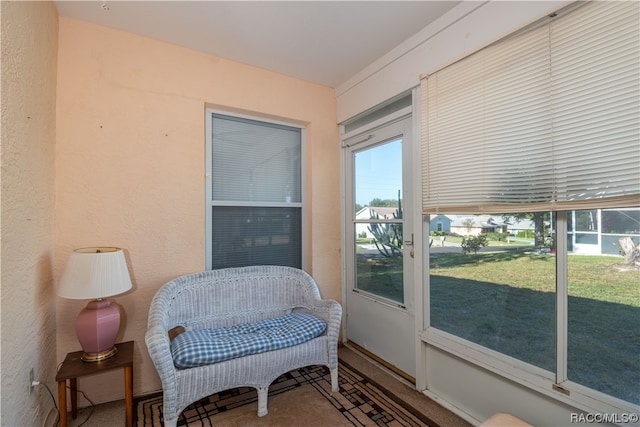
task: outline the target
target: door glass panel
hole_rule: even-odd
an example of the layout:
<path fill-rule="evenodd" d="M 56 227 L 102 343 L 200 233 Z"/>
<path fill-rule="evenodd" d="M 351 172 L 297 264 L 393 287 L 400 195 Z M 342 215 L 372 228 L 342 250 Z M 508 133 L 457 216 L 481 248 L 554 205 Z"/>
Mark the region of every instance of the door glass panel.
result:
<path fill-rule="evenodd" d="M 402 139 L 395 139 L 388 142 L 354 153 L 354 183 L 355 204 L 354 209 L 355 237 L 356 279 L 354 289 L 402 304 L 404 300 L 403 275 L 403 231 L 402 184 Z"/>

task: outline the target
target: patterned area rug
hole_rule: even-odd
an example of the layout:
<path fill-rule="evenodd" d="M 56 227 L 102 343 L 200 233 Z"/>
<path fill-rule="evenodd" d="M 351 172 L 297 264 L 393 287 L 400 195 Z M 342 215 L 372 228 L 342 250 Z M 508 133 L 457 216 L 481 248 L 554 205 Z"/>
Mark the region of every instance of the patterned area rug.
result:
<path fill-rule="evenodd" d="M 300 387 L 300 396 L 305 387 L 313 387 L 311 399 L 324 399 L 330 404 L 326 407 L 335 409 L 336 414 L 323 414 L 321 419 L 345 420 L 340 425 L 351 426 L 419 426 L 438 427 L 438 425 L 420 412 L 403 403 L 400 399 L 344 362 L 340 360 L 339 371 L 340 392 L 331 393 L 329 369 L 322 366 L 311 366 L 292 371 L 279 377 L 269 388 L 269 414 L 257 420 L 265 420 L 265 425 L 269 425 L 268 421 L 271 410 L 272 397 L 288 392 Z M 242 387 L 221 392 L 196 402 L 187 408 L 179 418 L 178 426 L 194 427 L 220 425 L 217 421 L 216 416 L 246 405 L 253 411 L 257 411 L 257 395 L 254 388 Z M 162 396 L 157 395 L 138 399 L 135 404 L 138 427 L 162 427 Z M 300 420 L 302 425 L 312 424 L 307 420 Z M 316 425 L 322 425 L 321 420 L 316 420 Z"/>

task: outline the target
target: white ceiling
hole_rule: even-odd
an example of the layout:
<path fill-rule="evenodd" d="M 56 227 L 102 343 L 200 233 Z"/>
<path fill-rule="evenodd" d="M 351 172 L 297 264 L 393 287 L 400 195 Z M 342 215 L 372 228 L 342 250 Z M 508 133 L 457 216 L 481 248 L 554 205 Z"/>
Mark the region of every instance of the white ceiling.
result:
<path fill-rule="evenodd" d="M 60 15 L 79 19 L 161 40 L 323 85 L 337 87 L 380 57 L 416 33 L 460 2 L 454 1 L 224 1 L 55 1 L 56 6 Z"/>

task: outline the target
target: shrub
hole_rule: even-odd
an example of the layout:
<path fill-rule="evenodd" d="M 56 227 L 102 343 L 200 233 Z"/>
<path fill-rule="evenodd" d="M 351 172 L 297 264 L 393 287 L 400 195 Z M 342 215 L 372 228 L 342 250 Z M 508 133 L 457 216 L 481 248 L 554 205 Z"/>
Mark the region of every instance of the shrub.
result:
<path fill-rule="evenodd" d="M 488 244 L 486 235 L 481 234 L 477 236 L 464 236 L 461 243 L 462 251 L 466 254 L 472 251 L 474 252 L 474 255 L 477 254 L 477 250 L 484 247 Z"/>

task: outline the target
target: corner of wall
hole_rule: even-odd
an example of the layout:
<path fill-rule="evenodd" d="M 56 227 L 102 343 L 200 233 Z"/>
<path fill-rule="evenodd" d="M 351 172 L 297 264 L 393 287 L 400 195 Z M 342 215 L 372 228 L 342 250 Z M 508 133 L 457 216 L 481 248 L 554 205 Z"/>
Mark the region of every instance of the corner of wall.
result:
<path fill-rule="evenodd" d="M 54 418 L 54 403 L 43 385 L 29 390 L 29 372 L 33 369 L 34 379 L 50 387 L 54 387 L 56 367 L 55 298 L 53 275 L 54 229 L 54 170 L 55 116 L 58 28 L 58 18 L 54 2 L 0 2 L 1 41 L 2 109 L 0 143 L 2 174 L 0 199 L 2 214 L 0 233 L 0 250 L 2 254 L 1 293 L 2 385 L 1 404 L 2 410 L 0 424 L 5 425 L 40 425 Z"/>

